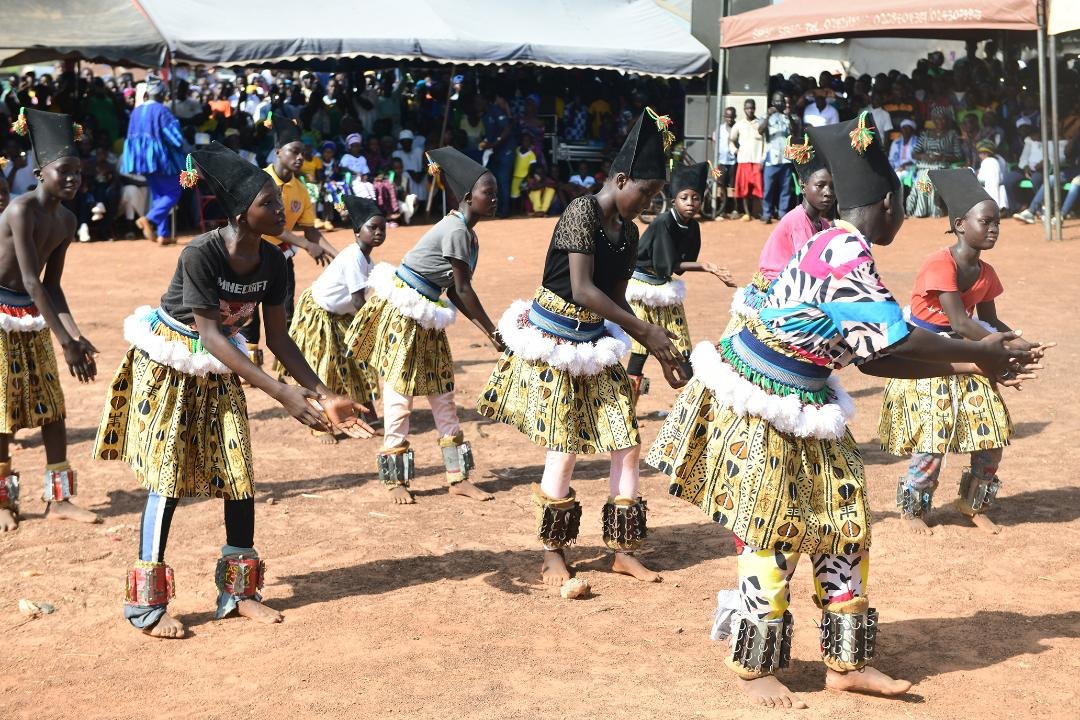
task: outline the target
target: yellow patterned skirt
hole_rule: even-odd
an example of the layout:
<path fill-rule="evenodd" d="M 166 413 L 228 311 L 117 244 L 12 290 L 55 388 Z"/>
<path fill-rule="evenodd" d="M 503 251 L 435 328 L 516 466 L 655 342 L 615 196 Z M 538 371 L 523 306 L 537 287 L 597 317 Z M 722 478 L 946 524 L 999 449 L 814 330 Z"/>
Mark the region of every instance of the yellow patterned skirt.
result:
<path fill-rule="evenodd" d="M 645 462 L 671 477 L 670 493 L 698 506 L 713 520 L 728 529 L 749 546 L 791 552 L 849 554 L 870 547 L 870 512 L 865 492 L 864 465 L 854 440 L 847 430 L 838 440 L 796 436 L 780 432 L 766 420 L 749 414 L 741 415 L 716 401 L 712 392 L 697 375 L 680 393 Z"/>
<path fill-rule="evenodd" d="M 994 385 L 982 375 L 959 375 L 915 380 L 907 379 L 891 379 L 886 386 L 879 424 L 879 433 L 883 449 L 895 455 L 906 456 L 914 452 L 940 454 L 965 453 L 1004 447 L 1009 444 L 1013 429 L 1009 413 L 1002 397 Z"/>
<path fill-rule="evenodd" d="M 0 329 L 0 385 L 4 386 L 0 398 L 0 433 L 10 434 L 22 429 L 38 427 L 65 419 L 65 404 L 49 329 L 45 328 L 31 331 L 11 331 Z"/>
<path fill-rule="evenodd" d="M 661 327 L 674 334 L 676 338 L 672 341 L 679 353 L 685 357 L 689 356 L 693 348 L 689 333 L 684 306 L 680 304 L 657 307 L 649 307 L 639 302 L 630 301 L 629 305 L 639 319 Z M 632 339 L 631 352 L 635 354 L 648 354 L 648 350 L 636 341 Z"/>
<path fill-rule="evenodd" d="M 202 375 L 184 371 L 152 359 L 166 343 L 185 344 L 189 340 L 164 325 L 146 326 L 145 333 L 160 338 L 164 343 L 132 335 L 133 316 L 125 322 L 125 336 L 140 343 L 132 346 L 124 357 L 110 385 L 93 450 L 95 459 L 126 461 L 142 486 L 164 497 L 219 497 L 232 500 L 251 497 L 254 493 L 252 455 L 245 394 L 236 375 L 230 372 L 207 372 L 207 365 L 215 367 L 212 361 L 192 364 Z M 172 363 L 179 354 L 172 350 L 169 354 Z"/>
<path fill-rule="evenodd" d="M 379 394 L 379 379 L 377 373 L 367 365 L 346 354 L 345 336 L 354 318 L 352 314 L 332 314 L 316 303 L 309 288 L 300 297 L 295 308 L 289 334 L 310 366 L 331 392 L 349 397 L 358 402 L 367 403 L 377 398 Z M 276 360 L 274 370 L 284 376 L 288 376 L 287 370 Z"/>
<path fill-rule="evenodd" d="M 561 342 L 528 322 L 527 315 L 531 304 L 519 300 L 510 307 L 499 322 L 499 329 L 507 345 L 478 398 L 476 409 L 483 416 L 516 428 L 534 443 L 550 450 L 567 453 L 586 454 L 606 453 L 639 445 L 640 439 L 630 386 L 625 370 L 619 361 L 629 346 L 627 337 L 616 328 L 607 328 L 602 336 L 590 342 Z M 597 324 L 603 318 L 542 288 L 536 293 L 536 301 L 546 310 L 571 320 Z"/>

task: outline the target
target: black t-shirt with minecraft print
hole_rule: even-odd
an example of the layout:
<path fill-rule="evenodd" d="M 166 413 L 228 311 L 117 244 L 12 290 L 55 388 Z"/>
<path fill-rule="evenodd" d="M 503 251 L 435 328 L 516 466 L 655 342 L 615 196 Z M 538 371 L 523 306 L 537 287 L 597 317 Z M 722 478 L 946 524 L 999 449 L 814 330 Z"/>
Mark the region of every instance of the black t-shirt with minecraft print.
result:
<path fill-rule="evenodd" d="M 225 244 L 218 229 L 195 238 L 182 252 L 174 275 L 160 302 L 162 310 L 177 321 L 194 328 L 194 309 L 218 309 L 220 313 L 220 325 L 224 334 L 231 335 L 248 322 L 258 304 L 283 305 L 286 289 L 285 258 L 280 250 L 266 242 L 260 242 L 260 263 L 252 273 L 245 275 L 236 274 L 229 265 Z"/>

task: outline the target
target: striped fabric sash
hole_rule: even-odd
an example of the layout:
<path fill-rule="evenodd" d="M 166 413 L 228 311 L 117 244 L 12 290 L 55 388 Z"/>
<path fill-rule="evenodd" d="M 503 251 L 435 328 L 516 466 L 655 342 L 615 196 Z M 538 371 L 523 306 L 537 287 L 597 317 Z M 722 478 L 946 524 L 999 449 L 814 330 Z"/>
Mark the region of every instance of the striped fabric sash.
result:
<path fill-rule="evenodd" d="M 594 342 L 605 335 L 605 327 L 603 321 L 588 323 L 583 323 L 578 320 L 560 314 L 547 309 L 534 300 L 528 312 L 528 319 L 530 323 L 544 332 L 559 338 L 574 342 Z"/>
<path fill-rule="evenodd" d="M 410 287 L 432 302 L 438 302 L 441 297 L 443 289 L 428 280 L 404 264 L 400 264 L 394 274 Z"/>

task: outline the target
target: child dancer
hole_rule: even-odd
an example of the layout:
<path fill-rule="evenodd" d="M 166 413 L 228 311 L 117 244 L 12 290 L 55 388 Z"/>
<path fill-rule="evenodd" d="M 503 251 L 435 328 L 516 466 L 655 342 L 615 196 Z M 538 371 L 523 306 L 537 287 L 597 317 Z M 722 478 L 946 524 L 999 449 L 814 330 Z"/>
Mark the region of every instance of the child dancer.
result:
<path fill-rule="evenodd" d="M 732 319 L 724 333 L 725 337 L 738 331 L 747 317 L 754 317 L 760 308 L 770 283 L 788 263 L 793 255 L 817 233 L 832 226 L 831 218 L 835 208 L 835 198 L 832 177 L 821 156 L 815 149 L 805 134 L 803 144 L 795 144 L 789 139 L 784 155 L 794 166 L 800 185 L 802 203 L 782 218 L 763 246 L 759 259 L 759 269 L 748 285 L 737 290 L 733 296 L 731 309 Z"/>
<path fill-rule="evenodd" d="M 345 336 L 356 313 L 365 303 L 365 292 L 372 267 L 371 252 L 385 241 L 387 224 L 385 216 L 373 200 L 347 195 L 342 201 L 355 235 L 355 242 L 340 252 L 330 264 L 299 298 L 289 332 L 309 365 L 333 392 L 366 404 L 378 398 L 378 379 L 376 374 L 365 364 L 348 355 L 345 344 Z M 336 444 L 335 435 L 313 430 L 313 434 L 324 444 Z M 365 420 L 375 423 L 373 407 L 365 410 Z M 280 375 L 287 375 L 286 369 L 277 361 L 273 370 Z"/>
<path fill-rule="evenodd" d="M 542 284 L 531 302 L 517 300 L 503 315 L 498 326 L 507 346 L 476 403 L 481 415 L 511 425 L 547 451 L 542 482 L 533 488 L 538 538 L 545 548 L 541 577 L 545 584 L 560 585 L 570 577 L 563 550 L 577 538 L 582 510 L 570 483 L 578 454 L 611 453 L 610 496 L 602 512 L 603 540 L 614 553 L 612 569 L 651 583 L 661 578 L 632 555 L 647 539 L 646 503 L 638 494 L 640 440 L 630 385 L 620 360 L 630 345 L 622 327 L 660 361 L 666 379 L 675 388 L 685 382 L 678 352 L 672 344 L 673 333 L 636 317 L 626 301 L 626 289 L 638 251 L 638 230 L 633 220 L 662 187 L 666 174 L 666 151 L 671 139 L 670 120 L 647 109 L 633 127 L 612 165 L 612 176 L 599 192 L 572 200 L 557 223 L 546 258 Z"/>
<path fill-rule="evenodd" d="M 815 577 L 815 601 L 822 610 L 821 647 L 828 688 L 891 695 L 903 694 L 912 684 L 891 678 L 867 665 L 875 655 L 877 614 L 866 597 L 871 535 L 863 462 L 846 424 L 854 405 L 830 373 L 852 363 L 869 375 L 922 378 L 976 371 L 1017 381 L 1011 358 L 1030 360 L 1033 354 L 1010 349 L 1005 343 L 1016 334 L 988 336 L 980 342 L 947 339 L 920 329 L 909 329 L 901 309 L 877 275 L 870 246 L 892 242 L 904 219 L 899 183 L 874 135 L 873 117 L 866 112 L 857 120 L 809 130 L 817 151 L 825 156 L 833 176 L 841 218 L 837 225 L 814 236 L 773 280 L 759 314 L 733 336 L 698 345 L 693 352 L 694 377 L 679 396 L 646 461 L 671 478 L 670 493 L 695 504 L 739 539 L 739 587 L 731 593 L 735 607 L 718 609 L 717 627 L 731 636 L 731 653 L 725 663 L 742 679 L 742 687 L 755 701 L 768 706 L 806 706 L 772 674 L 788 664 L 793 623 L 789 608 L 789 581 L 803 553 L 810 553 Z"/>
<path fill-rule="evenodd" d="M 304 147 L 301 128 L 281 113 L 271 112 L 265 123 L 272 126 L 276 151 L 273 162 L 264 169 L 280 190 L 286 218 L 284 230 L 276 235 L 267 234 L 263 239 L 280 249 L 286 259 L 286 283 L 285 310 L 287 327 L 292 321 L 294 307 L 295 283 L 294 256 L 301 247 L 321 266 L 329 264 L 337 252 L 315 227 L 315 213 L 314 206 L 302 178 L 301 171 L 304 161 Z M 257 307 L 250 320 L 240 331 L 256 364 L 262 366 L 264 353 L 259 346 L 260 336 L 260 315 Z"/>
<path fill-rule="evenodd" d="M 493 498 L 467 480 L 474 463 L 471 448 L 460 429 L 454 397 L 454 369 L 445 329 L 456 319 L 456 308 L 481 329 L 497 349 L 502 350 L 502 341 L 471 285 L 478 259 L 479 243 L 474 228 L 481 218 L 494 215 L 497 195 L 496 179 L 486 168 L 448 146 L 429 152 L 429 172 L 440 176 L 460 205 L 433 226 L 404 257 L 397 268 L 382 262 L 371 271 L 370 286 L 374 294 L 355 317 L 344 342 L 357 361 L 367 363 L 383 380 L 384 442 L 377 458 L 380 479 L 389 490 L 394 504 L 415 503 L 408 485 L 414 474 L 414 454 L 407 440 L 414 396 L 427 396 L 436 425 L 450 493 L 480 500 Z M 450 304 L 440 297 L 446 291 Z"/>
<path fill-rule="evenodd" d="M 231 220 L 228 226 L 195 238 L 182 252 L 175 273 L 157 309 L 143 306 L 125 320 L 125 336 L 132 344 L 112 382 L 94 448 L 95 458 L 126 461 L 149 494 L 142 520 L 139 558 L 128 574 L 125 616 L 133 626 L 155 637 L 181 638 L 185 627 L 166 612 L 173 593 L 172 571 L 163 560 L 173 514 L 181 497 L 222 497 L 227 540 L 216 566 L 217 619 L 235 612 L 265 623 L 281 622 L 282 615 L 260 603 L 265 568 L 254 547 L 254 495 L 251 447 L 245 397 L 239 378 L 271 395 L 298 420 L 315 429 L 329 432 L 332 426 L 353 437 L 370 437 L 373 431 L 354 416 L 360 405 L 331 391 L 318 379 L 288 335 L 284 320 L 285 258 L 260 235 L 279 235 L 285 222 L 280 193 L 269 175 L 217 143 L 191 153 L 182 182 L 192 185 L 196 171 L 214 190 Z M 252 363 L 237 332 L 262 302 L 267 344 L 302 387 L 279 383 Z"/>
<path fill-rule="evenodd" d="M 55 334 L 73 377 L 88 383 L 96 377 L 95 348 L 81 333 L 72 316 L 61 284 L 67 251 L 76 231 L 76 217 L 60 203 L 74 198 L 81 184 L 81 163 L 76 148 L 76 135 L 82 132 L 69 115 L 22 109 L 12 131 L 30 136 L 37 188 L 13 200 L 0 217 L 0 420 L 0 532 L 17 528 L 19 475 L 11 469 L 10 445 L 17 430 L 40 427 L 47 457 L 42 498 L 46 503 L 46 515 L 51 519 L 72 519 L 84 522 L 99 522 L 96 515 L 69 502 L 76 492 L 76 476 L 68 461 L 64 399 L 51 338 Z"/>
<path fill-rule="evenodd" d="M 635 268 L 627 285 L 626 298 L 635 315 L 642 321 L 662 327 L 675 336 L 674 343 L 689 377 L 689 358 L 692 348 L 684 309 L 685 285 L 682 280 L 671 277 L 689 271 L 709 272 L 730 287 L 736 287 L 729 271 L 710 262 L 697 262 L 701 244 L 699 221 L 695 218 L 701 207 L 709 171 L 708 163 L 703 162 L 692 166 L 680 166 L 671 174 L 670 189 L 673 202 L 670 211 L 657 216 L 646 230 L 639 243 Z M 643 368 L 647 355 L 646 347 L 633 340 L 627 371 L 635 400 L 643 391 Z"/>
<path fill-rule="evenodd" d="M 1001 486 L 996 474 L 1003 450 L 1012 436 L 1012 424 L 1003 399 L 991 380 L 977 373 L 919 379 L 893 379 L 887 384 L 878 428 L 884 450 L 896 455 L 911 455 L 910 465 L 897 487 L 897 504 L 906 527 L 917 534 L 933 534 L 927 525 L 944 456 L 948 452 L 970 453 L 971 467 L 963 472 L 955 508 L 982 529 L 996 534 L 998 527 L 985 515 Z M 981 251 L 992 249 L 998 240 L 1000 217 L 999 207 L 968 168 L 929 170 L 929 178 L 947 206 L 956 243 L 929 256 L 917 275 L 911 303 L 910 323 L 931 332 L 978 341 L 994 332 L 1007 332 L 1010 328 L 998 318 L 994 299 L 1004 291 L 993 267 L 981 259 Z M 1013 346 L 1032 346 L 1018 338 Z"/>

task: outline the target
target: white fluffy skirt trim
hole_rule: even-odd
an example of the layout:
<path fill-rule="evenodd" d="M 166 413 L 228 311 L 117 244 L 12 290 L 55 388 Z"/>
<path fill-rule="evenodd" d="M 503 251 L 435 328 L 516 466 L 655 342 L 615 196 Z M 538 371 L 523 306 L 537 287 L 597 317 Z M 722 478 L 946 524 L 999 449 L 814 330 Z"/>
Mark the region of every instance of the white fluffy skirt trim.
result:
<path fill-rule="evenodd" d="M 408 285 L 399 285 L 395 267 L 388 263 L 380 263 L 372 269 L 370 276 L 370 286 L 376 294 L 385 299 L 403 315 L 412 319 L 426 329 L 444 330 L 456 320 L 457 310 L 443 299 L 435 303 Z"/>
<path fill-rule="evenodd" d="M 189 340 L 174 340 L 157 333 L 150 323 L 156 312 L 151 306 L 141 306 L 124 320 L 124 336 L 126 341 L 144 352 L 154 361 L 189 375 L 204 376 L 211 374 L 232 374 L 232 370 L 205 349 L 193 351 Z M 236 333 L 229 340 L 246 355 L 248 355 L 244 339 Z"/>
<path fill-rule="evenodd" d="M 673 279 L 661 285 L 653 285 L 637 280 L 632 279 L 628 282 L 625 296 L 628 302 L 635 302 L 648 307 L 668 307 L 680 304 L 684 301 L 686 292 L 684 280 L 678 279 Z"/>
<path fill-rule="evenodd" d="M 25 315 L 21 316 L 9 315 L 5 313 L 0 313 L 0 330 L 7 332 L 37 332 L 46 329 L 46 323 L 43 317 L 39 315 Z"/>
<path fill-rule="evenodd" d="M 620 327 L 609 322 L 605 322 L 606 335 L 593 342 L 581 342 L 559 341 L 530 324 L 526 319 L 532 302 L 517 299 L 504 313 L 498 322 L 498 328 L 507 347 L 520 357 L 531 363 L 543 363 L 554 369 L 568 372 L 575 376 L 591 376 L 619 363 L 621 358 L 630 350 L 630 339 Z"/>
<path fill-rule="evenodd" d="M 710 390 L 719 404 L 734 411 L 739 416 L 751 415 L 765 420 L 778 430 L 798 437 L 837 440 L 844 437 L 847 423 L 855 416 L 855 406 L 851 398 L 842 388 L 835 374 L 826 379 L 832 402 L 819 406 L 803 403 L 797 395 L 782 396 L 771 394 L 744 378 L 725 362 L 713 344 L 703 341 L 694 348 L 690 360 L 696 377 Z"/>

